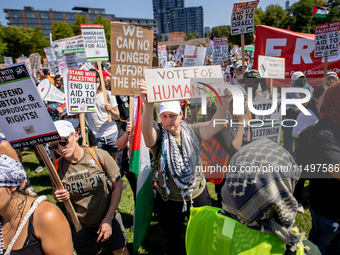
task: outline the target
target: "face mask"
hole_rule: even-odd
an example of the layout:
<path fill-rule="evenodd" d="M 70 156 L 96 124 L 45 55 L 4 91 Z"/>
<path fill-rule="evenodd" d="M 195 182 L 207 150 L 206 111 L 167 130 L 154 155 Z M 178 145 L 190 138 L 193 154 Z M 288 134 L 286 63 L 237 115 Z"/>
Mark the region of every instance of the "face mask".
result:
<path fill-rule="evenodd" d="M 79 119 L 69 119 L 66 121 L 68 121 L 72 124 L 74 128 L 77 128 L 79 125 Z"/>
<path fill-rule="evenodd" d="M 96 89 L 98 89 L 100 85 L 100 83 L 96 83 Z"/>
<path fill-rule="evenodd" d="M 50 103 L 49 108 L 54 111 L 59 107 L 59 104 L 57 103 L 53 103 L 55 104 L 51 104 Z"/>
<path fill-rule="evenodd" d="M 305 82 L 304 78 L 299 78 L 301 79 L 297 79 L 295 82 L 296 86 L 299 87 L 303 87 L 305 83 Z"/>

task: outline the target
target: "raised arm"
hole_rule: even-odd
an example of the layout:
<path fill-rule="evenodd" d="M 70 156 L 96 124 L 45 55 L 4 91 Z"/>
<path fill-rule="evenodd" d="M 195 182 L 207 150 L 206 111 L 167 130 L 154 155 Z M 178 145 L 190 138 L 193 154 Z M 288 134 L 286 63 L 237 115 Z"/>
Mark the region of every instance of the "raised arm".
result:
<path fill-rule="evenodd" d="M 147 100 L 147 85 L 145 81 L 143 81 L 139 84 L 140 92 L 145 108 L 142 116 L 141 125 L 141 129 L 144 137 L 145 143 L 148 147 L 152 147 L 155 145 L 157 137 L 156 131 L 153 127 L 153 110 L 154 104 L 152 103 L 148 103 Z"/>
<path fill-rule="evenodd" d="M 232 96 L 231 92 L 227 89 L 226 90 L 226 96 L 221 96 L 222 105 L 219 103 L 216 111 L 214 115 L 211 120 L 203 123 L 200 128 L 200 133 L 202 140 L 208 140 L 217 133 L 223 128 L 223 124 L 216 124 L 214 123 L 214 119 L 226 119 L 229 104 L 232 98 Z"/>

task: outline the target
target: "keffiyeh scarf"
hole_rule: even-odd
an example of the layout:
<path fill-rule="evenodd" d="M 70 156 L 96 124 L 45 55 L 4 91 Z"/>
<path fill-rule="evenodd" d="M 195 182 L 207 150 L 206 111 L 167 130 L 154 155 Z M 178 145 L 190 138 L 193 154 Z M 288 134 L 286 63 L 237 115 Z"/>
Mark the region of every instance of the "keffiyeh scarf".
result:
<path fill-rule="evenodd" d="M 20 188 L 26 179 L 27 178 L 26 173 L 22 168 L 22 167 L 21 163 L 4 154 L 0 154 L 0 187 L 19 186 Z"/>
<path fill-rule="evenodd" d="M 194 132 L 185 121 L 181 121 L 181 141 L 182 145 L 180 150 L 173 135 L 166 129 L 162 126 L 162 154 L 160 159 L 161 165 L 160 172 L 164 179 L 164 183 L 163 188 L 165 188 L 168 195 L 170 194 L 170 191 L 166 185 L 167 175 L 170 174 L 179 190 L 184 204 L 182 210 L 183 212 L 187 211 L 187 203 L 185 199 L 186 196 L 190 197 L 191 207 L 193 204 L 192 197 L 192 193 L 196 184 L 196 166 L 201 170 L 200 146 L 199 140 Z"/>

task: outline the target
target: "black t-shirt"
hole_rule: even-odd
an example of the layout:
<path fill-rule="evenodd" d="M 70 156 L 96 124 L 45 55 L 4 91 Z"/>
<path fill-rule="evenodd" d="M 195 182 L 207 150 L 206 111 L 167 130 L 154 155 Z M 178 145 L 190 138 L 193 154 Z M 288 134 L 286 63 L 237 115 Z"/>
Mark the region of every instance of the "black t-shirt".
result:
<path fill-rule="evenodd" d="M 314 127 L 311 134 L 311 146 L 312 150 L 311 161 L 312 164 L 336 164 L 340 163 L 340 127 L 335 124 L 329 116 L 324 116 Z M 310 204 L 312 208 L 316 213 L 333 220 L 340 219 L 340 204 L 338 198 L 340 191 L 340 181 L 334 177 L 330 179 L 310 179 Z"/>
<path fill-rule="evenodd" d="M 126 146 L 123 151 L 122 165 L 122 169 L 125 175 L 127 175 L 129 171 L 129 165 L 128 150 L 127 146 Z M 117 140 L 123 136 L 126 133 L 127 121 L 122 123 L 119 129 L 118 137 Z"/>

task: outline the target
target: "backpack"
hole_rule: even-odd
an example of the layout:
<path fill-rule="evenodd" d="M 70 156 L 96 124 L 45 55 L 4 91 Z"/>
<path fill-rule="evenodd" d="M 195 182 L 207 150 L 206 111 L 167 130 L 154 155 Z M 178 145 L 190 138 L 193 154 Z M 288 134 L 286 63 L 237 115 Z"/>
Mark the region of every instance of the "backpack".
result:
<path fill-rule="evenodd" d="M 99 158 L 97 154 L 96 149 L 91 147 L 86 147 L 87 150 L 91 155 L 101 170 L 105 173 L 105 171 L 103 169 L 102 165 L 99 160 Z M 62 157 L 59 157 L 54 163 L 54 167 L 57 173 L 58 173 L 59 167 L 60 166 Z M 106 180 L 108 184 L 110 192 L 110 194 L 113 190 L 113 185 L 111 181 L 106 175 Z M 119 180 L 118 178 L 117 181 Z"/>

